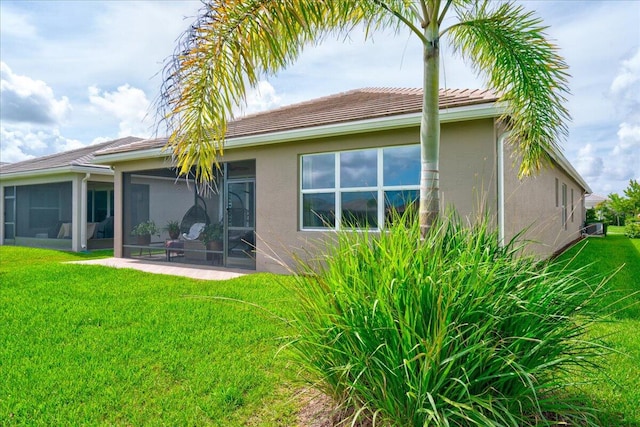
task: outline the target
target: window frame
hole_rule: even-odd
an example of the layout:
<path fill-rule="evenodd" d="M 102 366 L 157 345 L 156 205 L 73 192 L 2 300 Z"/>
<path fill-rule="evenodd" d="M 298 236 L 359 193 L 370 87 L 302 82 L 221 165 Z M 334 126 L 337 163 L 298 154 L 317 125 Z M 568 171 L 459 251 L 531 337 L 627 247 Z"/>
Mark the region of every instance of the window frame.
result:
<path fill-rule="evenodd" d="M 561 215 L 562 222 L 562 226 L 566 231 L 567 227 L 568 218 L 567 209 L 567 185 L 566 183 L 562 183 L 562 195 L 561 193 L 562 198 L 561 202 L 562 202 L 561 206 L 562 210 Z"/>
<path fill-rule="evenodd" d="M 570 215 L 572 224 L 574 221 L 574 212 L 575 208 L 574 203 L 574 190 L 575 189 L 571 188 L 570 195 L 571 208 Z"/>
<path fill-rule="evenodd" d="M 347 193 L 373 193 L 377 194 L 376 206 L 377 226 L 367 228 L 357 228 L 357 230 L 368 231 L 379 231 L 385 228 L 385 192 L 390 191 L 409 191 L 414 190 L 418 192 L 418 198 L 420 185 L 419 181 L 414 185 L 405 184 L 384 186 L 384 149 L 415 147 L 420 145 L 416 143 L 408 144 L 362 148 L 351 150 L 346 150 L 300 154 L 298 160 L 299 164 L 298 205 L 299 209 L 298 226 L 298 231 L 334 231 L 343 229 L 342 194 Z M 375 186 L 348 187 L 341 188 L 341 180 L 340 162 L 342 153 L 351 153 L 359 151 L 371 151 L 376 150 L 376 172 L 377 182 Z M 334 187 L 303 189 L 304 177 L 303 162 L 305 157 L 317 155 L 334 155 Z M 326 194 L 334 194 L 334 223 L 332 227 L 305 226 L 304 221 L 305 216 L 303 199 L 306 194 Z"/>

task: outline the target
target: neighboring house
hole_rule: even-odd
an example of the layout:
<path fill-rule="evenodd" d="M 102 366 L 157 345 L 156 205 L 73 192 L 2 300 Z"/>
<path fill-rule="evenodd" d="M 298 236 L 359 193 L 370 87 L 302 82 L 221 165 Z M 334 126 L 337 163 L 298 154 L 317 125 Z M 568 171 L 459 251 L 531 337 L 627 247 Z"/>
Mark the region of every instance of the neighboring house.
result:
<path fill-rule="evenodd" d="M 33 246 L 78 251 L 89 249 L 113 247 L 113 172 L 109 166 L 91 164 L 95 151 L 129 144 L 140 139 L 129 137 L 64 152 L 0 166 L 0 243 L 6 245 Z"/>
<path fill-rule="evenodd" d="M 585 208 L 587 209 L 596 208 L 594 207 L 601 203 L 609 200 L 606 196 L 602 196 L 597 194 L 589 194 L 585 199 Z"/>
<path fill-rule="evenodd" d="M 115 212 L 114 251 L 116 257 L 134 257 L 282 272 L 295 256 L 317 256 L 316 244 L 334 230 L 350 226 L 375 230 L 383 229 L 392 209 L 401 210 L 418 197 L 420 165 L 419 129 L 422 103 L 421 89 L 373 89 L 351 91 L 240 118 L 229 124 L 224 156 L 215 186 L 198 192 L 191 178 L 176 178 L 169 153 L 163 151 L 166 139 L 141 140 L 97 151 L 94 163 L 111 166 L 114 171 Z M 488 214 L 504 240 L 508 240 L 527 227 L 524 237 L 537 241 L 528 248 L 540 256 L 548 256 L 579 238 L 584 219 L 584 196 L 592 191 L 560 152 L 552 152 L 553 165 L 532 178 L 517 179 L 518 162 L 506 140 L 508 136 L 498 119 L 503 111 L 492 91 L 440 90 L 441 121 L 440 184 L 442 206 L 454 206 L 461 216 L 472 221 L 484 213 Z M 135 225 L 150 219 L 162 227 L 169 221 L 180 221 L 183 237 L 169 238 L 165 232 L 145 241 L 131 235 Z M 206 224 L 220 225 L 222 244 L 207 247 L 197 239 Z"/>

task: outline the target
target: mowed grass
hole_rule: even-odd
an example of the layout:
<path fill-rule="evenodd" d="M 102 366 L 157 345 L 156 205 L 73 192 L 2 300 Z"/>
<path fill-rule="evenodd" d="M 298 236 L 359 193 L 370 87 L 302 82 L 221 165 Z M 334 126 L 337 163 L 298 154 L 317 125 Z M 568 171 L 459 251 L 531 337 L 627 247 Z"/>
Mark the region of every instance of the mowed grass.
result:
<path fill-rule="evenodd" d="M 608 308 L 612 322 L 598 324 L 590 330 L 591 338 L 603 337 L 613 350 L 600 362 L 601 368 L 590 377 L 576 379 L 587 383 L 575 388 L 579 398 L 588 400 L 592 406 L 601 412 L 600 419 L 603 426 L 640 426 L 640 239 L 629 239 L 622 234 L 623 227 L 610 227 L 607 238 L 589 238 L 576 245 L 560 257 L 560 262 L 575 258 L 572 263 L 574 266 L 587 265 L 587 274 L 595 277 L 612 274 L 617 271 L 605 287 L 607 294 L 603 301 Z"/>
<path fill-rule="evenodd" d="M 289 311 L 295 303 L 280 282 L 289 278 L 258 273 L 226 282 L 202 281 L 94 266 L 66 264 L 62 262 L 110 255 L 110 252 L 80 254 L 2 246 L 0 250 L 0 425 L 145 425 L 294 426 L 300 403 L 294 398 L 297 367 L 289 366 L 285 357 L 275 356 L 289 330 L 282 321 L 272 317 Z M 630 240 L 610 228 L 608 237 L 586 239 L 561 256 L 558 263 L 574 258 L 573 266 L 587 265 L 592 276 L 608 274 L 623 266 L 605 287 L 612 293 L 607 297 L 613 322 L 601 324 L 591 330 L 592 337 L 605 337 L 615 351 L 601 361 L 602 369 L 589 378 L 577 378 L 576 397 L 599 409 L 602 426 L 640 426 L 640 298 L 639 294 L 615 304 L 621 297 L 640 290 L 640 239 Z"/>
<path fill-rule="evenodd" d="M 291 302 L 284 290 L 271 275 L 257 274 L 223 282 L 204 281 L 95 266 L 67 264 L 61 262 L 107 255 L 80 255 L 46 250 L 0 246 L 0 425 L 295 425 L 295 404 L 281 393 L 292 375 L 283 357 L 275 357 L 286 331 L 286 325 L 266 311 L 250 304 L 255 303 L 276 315 Z"/>

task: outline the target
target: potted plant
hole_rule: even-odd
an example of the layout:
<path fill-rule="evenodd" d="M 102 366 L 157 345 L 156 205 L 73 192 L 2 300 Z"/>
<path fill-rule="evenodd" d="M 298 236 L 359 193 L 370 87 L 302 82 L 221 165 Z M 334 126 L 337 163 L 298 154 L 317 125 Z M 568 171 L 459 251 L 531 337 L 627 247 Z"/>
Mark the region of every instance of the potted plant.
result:
<path fill-rule="evenodd" d="M 159 235 L 159 230 L 153 220 L 149 220 L 138 224 L 133 229 L 131 233 L 132 235 L 137 236 L 137 241 L 138 245 L 149 245 L 151 241 L 151 235 Z"/>
<path fill-rule="evenodd" d="M 207 225 L 203 230 L 200 236 L 200 238 L 205 245 L 207 250 L 216 251 L 222 251 L 222 244 L 223 226 L 221 222 Z"/>
<path fill-rule="evenodd" d="M 170 239 L 174 240 L 178 239 L 178 238 L 180 234 L 180 223 L 176 220 L 169 220 L 166 225 L 165 229 L 168 233 L 170 237 Z"/>

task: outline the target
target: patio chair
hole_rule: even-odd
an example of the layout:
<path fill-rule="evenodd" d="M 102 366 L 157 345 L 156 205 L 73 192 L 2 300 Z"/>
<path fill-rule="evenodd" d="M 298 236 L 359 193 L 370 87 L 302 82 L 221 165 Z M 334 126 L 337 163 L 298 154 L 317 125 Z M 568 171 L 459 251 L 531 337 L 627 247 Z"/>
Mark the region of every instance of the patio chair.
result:
<path fill-rule="evenodd" d="M 207 208 L 203 198 L 201 196 L 197 196 L 195 204 L 188 209 L 183 218 L 180 225 L 180 229 L 182 234 L 189 233 L 192 226 L 197 223 L 203 223 L 207 226 L 210 222 L 210 219 L 207 213 Z"/>

